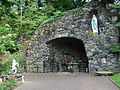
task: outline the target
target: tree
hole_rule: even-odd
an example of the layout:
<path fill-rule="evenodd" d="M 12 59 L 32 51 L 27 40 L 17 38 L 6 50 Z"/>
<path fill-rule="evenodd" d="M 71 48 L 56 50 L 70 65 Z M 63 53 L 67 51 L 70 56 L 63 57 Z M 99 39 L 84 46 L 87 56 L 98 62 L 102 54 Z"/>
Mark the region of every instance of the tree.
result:
<path fill-rule="evenodd" d="M 69 10 L 80 6 L 85 5 L 83 4 L 87 1 L 85 0 L 46 0 L 46 3 L 49 4 L 53 5 L 53 7 L 60 9 L 58 8 L 62 9 L 60 8 L 67 10 Z"/>

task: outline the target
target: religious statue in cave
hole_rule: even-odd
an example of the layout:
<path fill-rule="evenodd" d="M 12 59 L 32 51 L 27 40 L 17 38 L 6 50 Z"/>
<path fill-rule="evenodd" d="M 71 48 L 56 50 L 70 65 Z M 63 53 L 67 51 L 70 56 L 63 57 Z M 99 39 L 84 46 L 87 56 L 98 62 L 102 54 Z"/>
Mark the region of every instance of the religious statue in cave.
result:
<path fill-rule="evenodd" d="M 94 14 L 91 22 L 93 33 L 98 33 L 98 26 L 97 19 L 95 15 Z"/>
<path fill-rule="evenodd" d="M 17 63 L 15 59 L 14 59 L 12 63 L 12 71 L 11 69 L 12 73 L 11 71 L 12 74 L 17 74 L 17 69 L 19 65 L 19 63 Z"/>

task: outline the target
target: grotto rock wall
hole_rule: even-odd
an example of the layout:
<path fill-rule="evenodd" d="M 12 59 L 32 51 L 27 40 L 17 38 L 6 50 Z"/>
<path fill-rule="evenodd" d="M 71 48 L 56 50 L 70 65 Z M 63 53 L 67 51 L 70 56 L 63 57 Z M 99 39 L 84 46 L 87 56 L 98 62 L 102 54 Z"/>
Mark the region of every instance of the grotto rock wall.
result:
<path fill-rule="evenodd" d="M 107 8 L 102 7 L 99 3 L 94 3 L 94 5 L 91 1 L 91 3 L 89 3 L 83 7 L 82 8 L 78 8 L 67 13 L 58 20 L 44 25 L 38 30 L 36 31 L 34 36 L 32 38 L 27 48 L 26 56 L 27 68 L 28 72 L 44 72 L 44 65 L 43 61 L 47 61 L 49 56 L 50 56 L 50 51 L 51 51 L 47 44 L 49 41 L 59 38 L 68 37 L 75 38 L 81 40 L 84 44 L 85 49 L 87 57 L 88 63 L 89 72 L 91 73 L 96 71 L 97 70 L 107 70 L 117 72 L 119 71 L 119 66 L 116 60 L 117 58 L 117 54 L 111 53 L 105 48 L 111 45 L 117 45 L 118 43 L 118 30 L 115 26 L 115 24 L 117 20 L 116 11 L 115 9 Z M 99 34 L 94 34 L 92 33 L 91 24 L 91 20 L 93 15 L 97 15 L 96 16 L 98 20 L 99 30 Z"/>

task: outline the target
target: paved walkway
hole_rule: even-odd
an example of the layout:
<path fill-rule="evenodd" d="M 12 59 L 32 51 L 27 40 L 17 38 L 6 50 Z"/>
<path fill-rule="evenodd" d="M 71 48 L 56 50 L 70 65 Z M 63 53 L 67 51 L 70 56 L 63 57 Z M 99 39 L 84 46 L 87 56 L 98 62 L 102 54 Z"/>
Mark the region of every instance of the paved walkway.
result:
<path fill-rule="evenodd" d="M 103 76 L 96 76 L 85 74 L 26 74 L 25 77 L 25 82 L 24 84 L 20 86 L 16 89 L 14 90 L 119 90 L 107 77 Z"/>

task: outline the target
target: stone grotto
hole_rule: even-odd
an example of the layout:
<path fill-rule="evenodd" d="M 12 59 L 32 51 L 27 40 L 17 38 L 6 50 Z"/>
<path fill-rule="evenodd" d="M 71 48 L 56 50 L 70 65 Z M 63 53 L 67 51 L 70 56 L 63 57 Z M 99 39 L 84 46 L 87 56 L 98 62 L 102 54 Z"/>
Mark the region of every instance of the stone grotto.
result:
<path fill-rule="evenodd" d="M 85 7 L 75 9 L 68 12 L 58 20 L 52 22 L 47 24 L 45 24 L 38 29 L 35 33 L 31 39 L 28 46 L 27 47 L 26 54 L 26 58 L 27 72 L 39 73 L 60 72 L 76 72 L 89 73 L 93 73 L 96 71 L 104 70 L 118 72 L 120 69 L 119 64 L 117 61 L 117 54 L 115 53 L 111 53 L 111 52 L 107 50 L 107 47 L 111 45 L 118 45 L 119 38 L 118 37 L 118 31 L 119 31 L 117 27 L 115 27 L 115 23 L 116 23 L 118 18 L 116 14 L 116 9 L 114 9 L 107 7 L 106 8 L 97 3 L 96 3 L 91 2 L 84 6 Z M 91 24 L 92 16 L 95 15 L 98 21 L 98 33 L 93 33 L 92 31 Z"/>

